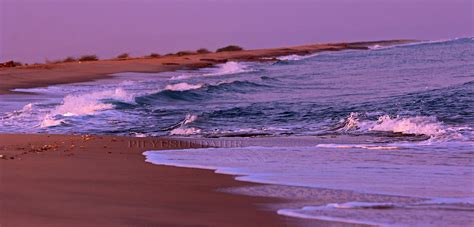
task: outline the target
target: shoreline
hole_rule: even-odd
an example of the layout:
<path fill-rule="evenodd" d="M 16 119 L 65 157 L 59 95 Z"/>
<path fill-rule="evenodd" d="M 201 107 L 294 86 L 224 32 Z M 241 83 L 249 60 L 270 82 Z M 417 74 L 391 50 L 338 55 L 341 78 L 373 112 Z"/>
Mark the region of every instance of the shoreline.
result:
<path fill-rule="evenodd" d="M 336 43 L 305 45 L 281 48 L 263 49 L 221 52 L 215 53 L 192 54 L 180 56 L 176 55 L 165 56 L 154 58 L 147 58 L 113 59 L 84 62 L 54 63 L 24 66 L 9 68 L 0 68 L 0 77 L 3 81 L 0 85 L 0 95 L 5 94 L 20 93 L 11 90 L 18 88 L 30 88 L 43 87 L 51 85 L 84 82 L 107 78 L 112 76 L 112 74 L 127 72 L 150 73 L 157 73 L 188 69 L 198 69 L 212 66 L 229 61 L 276 61 L 275 57 L 290 55 L 294 54 L 299 55 L 306 55 L 326 51 L 337 51 L 353 49 L 356 50 L 366 50 L 375 45 L 387 46 L 411 43 L 417 41 L 413 40 L 387 40 L 385 41 L 355 42 L 345 43 Z"/>
<path fill-rule="evenodd" d="M 243 195 L 221 191 L 236 188 L 263 185 L 235 180 L 233 176 L 217 174 L 210 170 L 170 167 L 147 163 L 142 152 L 148 147 L 132 146 L 141 142 L 161 141 L 172 147 L 163 147 L 163 150 L 182 146 L 169 138 L 137 138 L 110 136 L 28 134 L 0 134 L 0 225 L 11 226 L 22 225 L 49 226 L 53 225 L 68 226 L 110 226 L 189 225 L 222 226 L 232 225 L 258 226 L 265 225 L 276 226 L 314 224 L 334 224 L 334 222 L 311 220 L 303 220 L 279 215 L 269 206 L 283 202 L 282 199 Z"/>

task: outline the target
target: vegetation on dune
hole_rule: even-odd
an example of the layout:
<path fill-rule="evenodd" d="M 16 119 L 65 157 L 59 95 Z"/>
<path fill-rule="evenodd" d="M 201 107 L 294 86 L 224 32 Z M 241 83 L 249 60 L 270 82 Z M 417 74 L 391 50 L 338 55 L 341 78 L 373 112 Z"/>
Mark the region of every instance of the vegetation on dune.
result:
<path fill-rule="evenodd" d="M 183 56 L 195 54 L 194 52 L 190 51 L 180 51 L 175 54 L 178 56 Z"/>
<path fill-rule="evenodd" d="M 14 61 L 6 61 L 8 62 L 0 63 L 0 68 L 4 68 L 5 66 L 5 68 L 14 67 L 22 66 L 24 65 L 20 62 Z"/>
<path fill-rule="evenodd" d="M 126 59 L 130 57 L 128 53 L 123 53 L 119 55 L 115 58 L 120 59 Z"/>
<path fill-rule="evenodd" d="M 76 58 L 72 57 L 68 57 L 66 58 L 61 62 L 67 63 L 70 62 L 75 62 L 78 60 Z"/>
<path fill-rule="evenodd" d="M 155 53 L 152 53 L 146 57 L 153 58 L 158 58 L 162 55 Z"/>
<path fill-rule="evenodd" d="M 222 48 L 217 49 L 216 52 L 220 52 L 233 51 L 242 51 L 243 49 L 242 47 L 234 45 L 230 45 Z"/>
<path fill-rule="evenodd" d="M 85 55 L 81 57 L 77 60 L 80 61 L 97 61 L 99 60 L 97 56 L 95 55 Z"/>
<path fill-rule="evenodd" d="M 198 54 L 204 54 L 211 53 L 208 49 L 204 48 L 201 48 L 196 51 Z"/>

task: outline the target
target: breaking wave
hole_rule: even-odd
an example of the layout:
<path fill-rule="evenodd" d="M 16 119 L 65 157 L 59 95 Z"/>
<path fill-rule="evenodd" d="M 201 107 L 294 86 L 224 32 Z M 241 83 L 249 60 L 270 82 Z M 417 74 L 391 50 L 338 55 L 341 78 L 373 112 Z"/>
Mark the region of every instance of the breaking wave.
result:
<path fill-rule="evenodd" d="M 204 83 L 194 84 L 190 84 L 183 82 L 181 83 L 166 85 L 165 90 L 176 91 L 184 91 L 197 89 L 201 88 L 206 85 Z"/>
<path fill-rule="evenodd" d="M 231 92 L 245 93 L 248 91 L 252 91 L 258 88 L 263 88 L 268 86 L 248 81 L 230 80 L 223 80 L 225 81 L 220 81 L 213 84 L 207 84 L 203 83 L 197 84 L 180 83 L 166 86 L 165 89 L 155 93 L 137 97 L 136 102 L 143 105 L 148 104 L 154 104 L 162 102 L 181 101 L 187 102 L 207 100 L 214 98 L 222 98 L 222 95 L 227 95 Z"/>
<path fill-rule="evenodd" d="M 126 102 L 133 102 L 135 96 L 128 93 L 122 88 L 118 88 L 113 90 L 104 91 L 74 95 L 68 95 L 63 99 L 62 103 L 54 108 L 51 112 L 46 115 L 42 121 L 39 126 L 42 127 L 47 127 L 56 126 L 65 123 L 64 117 L 82 116 L 87 115 L 92 115 L 104 110 L 111 109 L 115 106 L 110 103 L 104 103 L 103 100 L 107 99 L 114 100 L 118 100 Z"/>
<path fill-rule="evenodd" d="M 448 127 L 437 119 L 436 117 L 426 116 L 417 116 L 403 117 L 399 116 L 393 117 L 386 115 L 379 116 L 377 120 L 368 120 L 370 119 L 363 120 L 361 114 L 352 111 L 347 119 L 343 120 L 343 125 L 338 131 L 349 132 L 353 131 L 358 132 L 386 132 L 399 133 L 407 135 L 424 135 L 429 136 L 432 138 L 447 139 L 462 138 L 461 134 L 457 133 L 458 129 L 452 127 Z"/>
<path fill-rule="evenodd" d="M 184 120 L 173 126 L 169 128 L 170 129 L 170 135 L 192 135 L 200 133 L 202 131 L 198 128 L 192 127 L 188 127 L 188 125 L 195 121 L 197 119 L 197 115 L 187 114 Z"/>
<path fill-rule="evenodd" d="M 277 57 L 278 60 L 283 61 L 297 61 L 306 59 L 314 57 L 318 55 L 319 54 L 302 55 L 298 55 L 292 54 L 294 55 L 290 55 Z"/>
<path fill-rule="evenodd" d="M 217 69 L 213 72 L 204 74 L 204 76 L 217 76 L 224 75 L 237 74 L 241 73 L 250 72 L 254 70 L 248 68 L 248 66 L 243 63 L 231 61 L 224 64 L 219 65 Z"/>
<path fill-rule="evenodd" d="M 369 49 L 373 50 L 377 50 L 388 49 L 396 47 L 408 47 L 424 45 L 439 44 L 450 44 L 454 42 L 463 42 L 465 41 L 470 42 L 474 41 L 472 37 L 459 37 L 457 38 L 447 39 L 431 40 L 414 42 L 402 44 L 388 45 L 378 45 L 378 44 L 371 46 L 369 46 Z"/>

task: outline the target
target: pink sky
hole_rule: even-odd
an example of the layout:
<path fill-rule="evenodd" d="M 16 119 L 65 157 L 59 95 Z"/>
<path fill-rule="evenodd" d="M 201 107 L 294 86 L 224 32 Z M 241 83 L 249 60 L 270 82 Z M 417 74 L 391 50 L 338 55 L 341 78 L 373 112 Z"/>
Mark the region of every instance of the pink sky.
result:
<path fill-rule="evenodd" d="M 237 44 L 249 49 L 334 41 L 351 41 L 408 38 L 413 39 L 440 39 L 473 36 L 473 0 L 267 0 L 0 0 L 0 62 L 13 59 L 25 62 L 40 62 L 87 54 L 96 54 L 103 58 L 110 58 L 126 51 L 133 56 L 140 56 L 154 52 L 163 54 L 180 50 L 192 50 L 202 47 L 213 49 L 229 44 Z"/>

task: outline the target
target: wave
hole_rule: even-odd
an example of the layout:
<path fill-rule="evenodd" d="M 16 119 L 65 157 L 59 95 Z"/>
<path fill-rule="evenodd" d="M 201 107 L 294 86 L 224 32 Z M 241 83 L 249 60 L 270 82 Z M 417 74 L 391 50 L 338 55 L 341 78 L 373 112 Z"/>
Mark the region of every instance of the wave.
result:
<path fill-rule="evenodd" d="M 33 108 L 33 103 L 28 103 L 22 107 L 22 109 L 11 112 L 5 113 L 5 116 L 1 118 L 3 119 L 10 119 L 14 118 L 19 117 L 32 112 Z"/>
<path fill-rule="evenodd" d="M 207 84 L 203 83 L 197 84 L 180 83 L 166 86 L 165 89 L 155 93 L 137 97 L 136 99 L 136 103 L 141 104 L 155 104 L 160 102 L 181 101 L 190 102 L 207 100 L 213 98 L 218 94 L 229 95 L 231 92 L 244 93 L 250 90 L 258 88 L 266 87 L 268 86 L 248 81 L 230 80 L 226 80 L 224 81 L 220 81 L 214 84 Z M 216 98 L 222 98 L 221 96 Z"/>
<path fill-rule="evenodd" d="M 181 83 L 166 85 L 165 90 L 176 91 L 184 91 L 197 89 L 201 88 L 206 85 L 204 83 L 194 84 L 190 84 L 183 82 Z"/>
<path fill-rule="evenodd" d="M 192 127 L 190 128 L 177 128 L 170 131 L 170 135 L 193 135 L 197 134 L 201 132 L 201 130 L 197 128 Z"/>
<path fill-rule="evenodd" d="M 231 61 L 224 64 L 218 65 L 218 68 L 213 72 L 204 74 L 204 76 L 217 76 L 226 75 L 237 74 L 242 73 L 255 71 L 253 70 L 248 68 L 248 66 L 242 63 L 238 62 Z"/>
<path fill-rule="evenodd" d="M 243 73 L 256 71 L 254 69 L 250 69 L 248 65 L 244 63 L 240 62 L 230 61 L 223 64 L 218 64 L 217 67 L 203 69 L 204 73 L 201 70 L 201 73 L 189 72 L 184 74 L 176 75 L 171 77 L 170 80 L 182 80 L 199 77 L 202 76 L 216 76 L 229 75 Z"/>
<path fill-rule="evenodd" d="M 278 60 L 283 61 L 297 61 L 306 59 L 314 57 L 318 55 L 319 54 L 302 55 L 297 55 L 294 54 L 290 55 L 277 57 Z"/>
<path fill-rule="evenodd" d="M 393 117 L 386 115 L 379 116 L 377 120 L 361 120 L 362 116 L 358 113 L 352 112 L 347 119 L 343 121 L 343 126 L 337 130 L 347 132 L 355 131 L 358 132 L 388 132 L 399 133 L 407 135 L 424 135 L 429 136 L 432 138 L 458 138 L 462 137 L 457 131 L 458 129 L 454 128 L 450 128 L 443 124 L 442 122 L 438 121 L 436 117 L 428 116 L 421 116 L 401 117 L 399 116 Z"/>
<path fill-rule="evenodd" d="M 370 50 L 379 50 L 388 49 L 396 47 L 408 47 L 424 45 L 441 44 L 448 44 L 454 42 L 464 41 L 471 42 L 473 41 L 473 38 L 469 37 L 456 37 L 458 38 L 445 39 L 433 40 L 421 41 L 410 43 L 401 44 L 389 45 L 378 45 L 378 44 L 370 46 L 369 47 Z"/>
<path fill-rule="evenodd" d="M 185 73 L 187 74 L 175 75 L 177 76 L 173 76 L 168 80 L 182 80 L 191 78 L 199 76 L 200 75 L 198 75 L 191 73 Z"/>
<path fill-rule="evenodd" d="M 197 134 L 201 132 L 201 129 L 193 127 L 188 127 L 187 125 L 191 124 L 193 122 L 198 119 L 197 115 L 187 114 L 184 120 L 183 120 L 177 124 L 168 128 L 169 131 L 170 129 L 170 135 L 192 135 Z"/>
<path fill-rule="evenodd" d="M 122 88 L 118 88 L 113 90 L 88 93 L 76 95 L 68 95 L 64 97 L 62 103 L 45 116 L 39 126 L 42 127 L 47 127 L 56 126 L 66 122 L 62 119 L 57 118 L 66 117 L 79 116 L 96 114 L 97 112 L 113 108 L 115 106 L 113 104 L 107 103 L 102 102 L 103 100 L 108 99 L 118 100 L 126 102 L 133 102 L 135 96 L 128 93 Z"/>

